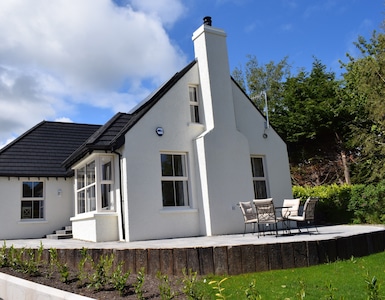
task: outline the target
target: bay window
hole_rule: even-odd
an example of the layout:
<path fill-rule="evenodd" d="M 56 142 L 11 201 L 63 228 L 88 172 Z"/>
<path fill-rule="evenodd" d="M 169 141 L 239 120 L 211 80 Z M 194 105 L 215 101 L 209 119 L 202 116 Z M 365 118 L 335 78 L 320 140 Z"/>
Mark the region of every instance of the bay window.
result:
<path fill-rule="evenodd" d="M 113 170 L 112 168 L 113 156 L 96 156 L 95 159 L 77 168 L 76 169 L 76 190 L 77 214 L 101 210 L 113 210 Z"/>

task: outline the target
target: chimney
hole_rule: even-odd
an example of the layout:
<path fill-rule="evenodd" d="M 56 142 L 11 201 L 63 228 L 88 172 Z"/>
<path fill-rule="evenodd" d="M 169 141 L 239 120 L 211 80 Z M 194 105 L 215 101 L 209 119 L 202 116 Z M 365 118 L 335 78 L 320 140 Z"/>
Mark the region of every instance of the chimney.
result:
<path fill-rule="evenodd" d="M 236 128 L 235 122 L 234 107 L 232 96 L 232 84 L 229 65 L 225 31 L 211 26 L 211 17 L 207 16 L 203 18 L 204 22 L 193 34 L 194 50 L 198 65 L 200 80 L 202 97 L 202 101 L 205 113 L 206 128 L 209 130 L 214 127 L 214 122 L 216 127 L 226 127 Z"/>
<path fill-rule="evenodd" d="M 212 18 L 209 16 L 207 16 L 203 18 L 203 24 L 205 25 L 212 26 Z"/>

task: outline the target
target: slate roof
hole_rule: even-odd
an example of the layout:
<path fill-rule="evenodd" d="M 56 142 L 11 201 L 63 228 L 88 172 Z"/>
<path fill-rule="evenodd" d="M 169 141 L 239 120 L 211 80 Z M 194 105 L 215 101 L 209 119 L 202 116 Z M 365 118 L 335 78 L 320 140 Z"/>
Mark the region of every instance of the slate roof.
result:
<path fill-rule="evenodd" d="M 43 121 L 0 150 L 0 176 L 19 177 L 63 177 L 72 176 L 71 172 L 62 166 L 62 162 L 101 126 L 96 125 Z"/>

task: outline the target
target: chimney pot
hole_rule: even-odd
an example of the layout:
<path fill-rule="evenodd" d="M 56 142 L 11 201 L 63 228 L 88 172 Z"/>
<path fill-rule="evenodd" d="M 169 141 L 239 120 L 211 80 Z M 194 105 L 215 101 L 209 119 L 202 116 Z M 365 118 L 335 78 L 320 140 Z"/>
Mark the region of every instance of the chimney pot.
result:
<path fill-rule="evenodd" d="M 204 20 L 203 24 L 205 25 L 212 26 L 212 18 L 209 16 L 207 16 L 203 18 L 203 22 Z"/>

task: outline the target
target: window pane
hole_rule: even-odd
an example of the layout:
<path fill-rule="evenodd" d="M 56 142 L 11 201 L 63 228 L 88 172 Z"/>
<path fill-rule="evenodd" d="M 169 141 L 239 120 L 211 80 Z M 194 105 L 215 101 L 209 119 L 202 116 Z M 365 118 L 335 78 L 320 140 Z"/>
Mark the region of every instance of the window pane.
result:
<path fill-rule="evenodd" d="M 163 206 L 173 206 L 175 205 L 174 200 L 174 189 L 173 182 L 171 181 L 163 181 L 162 184 L 162 190 L 163 202 Z"/>
<path fill-rule="evenodd" d="M 111 174 L 112 176 L 111 167 L 111 162 L 109 162 L 107 163 L 102 165 L 102 180 L 110 180 L 112 179 Z"/>
<path fill-rule="evenodd" d="M 40 211 L 40 218 L 44 218 L 44 201 L 39 201 L 40 203 L 39 207 Z"/>
<path fill-rule="evenodd" d="M 84 188 L 85 184 L 84 178 L 85 174 L 85 168 L 82 168 L 77 170 L 77 189 L 79 189 Z"/>
<path fill-rule="evenodd" d="M 165 154 L 161 154 L 162 175 L 163 176 L 173 176 L 172 158 L 172 155 Z"/>
<path fill-rule="evenodd" d="M 190 110 L 191 122 L 198 123 L 199 123 L 199 107 L 196 105 L 190 105 Z"/>
<path fill-rule="evenodd" d="M 182 157 L 182 155 L 174 155 L 174 176 L 184 176 L 184 163 Z"/>
<path fill-rule="evenodd" d="M 190 106 L 190 116 L 191 122 L 195 122 L 195 106 L 191 105 Z"/>
<path fill-rule="evenodd" d="M 92 211 L 96 210 L 96 205 L 95 190 L 95 186 L 90 186 L 92 187 L 87 188 L 87 211 Z"/>
<path fill-rule="evenodd" d="M 43 182 L 34 182 L 33 185 L 33 197 L 36 198 L 42 198 L 43 196 Z"/>
<path fill-rule="evenodd" d="M 22 201 L 21 204 L 21 219 L 31 219 L 32 217 L 32 201 Z"/>
<path fill-rule="evenodd" d="M 262 158 L 252 158 L 252 171 L 253 177 L 264 177 L 263 163 Z"/>
<path fill-rule="evenodd" d="M 78 213 L 84 213 L 85 211 L 85 192 L 83 191 L 79 192 L 78 193 Z"/>
<path fill-rule="evenodd" d="M 40 201 L 33 201 L 33 207 L 32 218 L 40 218 Z"/>
<path fill-rule="evenodd" d="M 188 195 L 187 182 L 185 181 L 177 181 L 175 182 L 176 200 L 175 198 L 176 204 L 174 205 L 179 206 L 183 206 L 188 205 Z"/>
<path fill-rule="evenodd" d="M 200 122 L 199 117 L 199 108 L 198 106 L 194 106 L 195 118 L 195 122 L 198 123 Z"/>
<path fill-rule="evenodd" d="M 102 184 L 101 187 L 101 195 L 102 199 L 101 200 L 102 204 L 102 208 L 105 209 L 110 209 L 111 201 L 111 185 L 109 184 Z"/>
<path fill-rule="evenodd" d="M 85 184 L 89 185 L 95 182 L 95 161 L 94 161 L 89 164 L 88 163 L 86 167 L 87 179 L 87 183 Z"/>
<path fill-rule="evenodd" d="M 32 197 L 33 185 L 33 183 L 31 182 L 23 182 L 23 198 L 28 198 Z"/>
<path fill-rule="evenodd" d="M 189 87 L 189 98 L 191 102 L 197 102 L 197 91 L 196 87 Z"/>
<path fill-rule="evenodd" d="M 267 192 L 266 185 L 265 181 L 254 181 L 254 190 L 255 198 L 258 199 L 263 199 L 267 198 Z"/>

